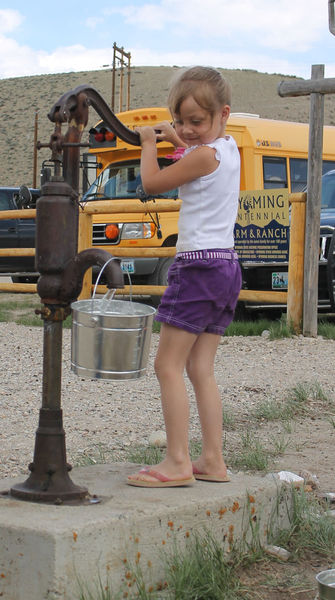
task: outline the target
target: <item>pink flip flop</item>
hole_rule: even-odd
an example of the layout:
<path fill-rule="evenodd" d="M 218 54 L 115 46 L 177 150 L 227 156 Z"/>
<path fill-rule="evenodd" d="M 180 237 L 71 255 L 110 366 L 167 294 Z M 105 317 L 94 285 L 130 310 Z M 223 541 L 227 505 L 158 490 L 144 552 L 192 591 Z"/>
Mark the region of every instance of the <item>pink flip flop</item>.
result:
<path fill-rule="evenodd" d="M 171 479 L 156 470 L 152 470 L 148 467 L 139 470 L 138 475 L 145 474 L 156 479 L 156 481 L 151 481 L 143 479 L 139 476 L 137 479 L 133 479 L 129 475 L 127 482 L 130 485 L 140 487 L 156 488 L 165 487 L 176 487 L 187 486 L 195 483 L 195 478 L 193 477 L 186 479 Z"/>
<path fill-rule="evenodd" d="M 193 465 L 193 474 L 195 479 L 198 480 L 212 482 L 217 482 L 221 483 L 226 482 L 230 482 L 230 478 L 226 475 L 225 477 L 212 475 L 200 472 L 197 467 Z"/>

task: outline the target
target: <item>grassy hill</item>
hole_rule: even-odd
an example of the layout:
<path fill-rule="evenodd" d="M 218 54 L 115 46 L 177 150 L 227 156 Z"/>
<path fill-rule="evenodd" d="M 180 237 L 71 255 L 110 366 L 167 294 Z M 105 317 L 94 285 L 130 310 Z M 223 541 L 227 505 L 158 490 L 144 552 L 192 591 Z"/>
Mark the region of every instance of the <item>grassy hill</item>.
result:
<path fill-rule="evenodd" d="M 48 143 L 54 126 L 48 119 L 47 115 L 53 105 L 61 95 L 82 84 L 88 84 L 97 90 L 103 97 L 107 103 L 111 104 L 112 82 L 112 75 L 110 70 L 84 72 L 14 78 L 0 80 L 0 186 L 25 184 L 31 186 L 33 182 L 33 150 L 35 115 L 38 114 L 38 140 L 44 143 Z M 309 122 L 309 97 L 291 98 L 280 98 L 277 92 L 277 87 L 280 81 L 293 78 L 278 74 L 266 74 L 249 70 L 221 70 L 231 82 L 233 90 L 232 111 L 256 113 L 262 117 L 294 121 Z M 164 106 L 166 102 L 168 84 L 177 67 L 132 67 L 130 81 L 131 87 L 130 108 L 149 106 Z M 335 125 L 335 95 L 325 97 L 325 124 Z M 99 118 L 95 111 L 90 107 L 88 124 L 83 136 L 83 141 L 87 141 L 88 130 Z M 38 165 L 37 172 L 39 173 L 42 161 L 50 159 L 50 149 L 41 149 L 38 153 Z M 119 111 L 118 90 L 120 75 L 117 79 L 116 111 Z M 128 83 L 125 76 L 124 89 Z M 39 176 L 36 183 L 39 187 Z"/>

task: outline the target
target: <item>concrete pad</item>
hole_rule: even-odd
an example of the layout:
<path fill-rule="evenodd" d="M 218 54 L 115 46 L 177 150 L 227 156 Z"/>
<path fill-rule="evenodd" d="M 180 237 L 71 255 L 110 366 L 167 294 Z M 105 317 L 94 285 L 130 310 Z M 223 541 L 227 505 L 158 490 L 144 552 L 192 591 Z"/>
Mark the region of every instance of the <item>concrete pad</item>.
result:
<path fill-rule="evenodd" d="M 135 568 L 140 567 L 147 584 L 158 585 L 164 575 L 162 569 L 162 553 L 171 551 L 175 541 L 181 544 L 187 543 L 195 532 L 202 534 L 209 529 L 227 552 L 248 530 L 249 521 L 259 529 L 261 538 L 265 538 L 270 516 L 276 509 L 280 484 L 269 478 L 241 474 L 233 475 L 230 483 L 196 482 L 192 487 L 151 489 L 128 486 L 125 482 L 128 475 L 136 470 L 136 464 L 114 463 L 77 468 L 71 472 L 71 478 L 77 484 L 88 487 L 91 496 L 96 495 L 101 501 L 92 505 L 86 501 L 76 505 L 49 505 L 18 500 L 4 494 L 0 494 L 0 597 L 10 600 L 74 600 L 80 597 L 80 583 L 92 592 L 97 591 L 99 576 L 103 585 L 111 585 L 115 594 L 121 584 L 133 585 Z M 26 476 L 13 480 L 0 480 L 0 492 L 7 490 L 15 483 L 24 481 Z M 286 521 L 286 512 L 282 507 L 277 516 L 277 524 Z"/>

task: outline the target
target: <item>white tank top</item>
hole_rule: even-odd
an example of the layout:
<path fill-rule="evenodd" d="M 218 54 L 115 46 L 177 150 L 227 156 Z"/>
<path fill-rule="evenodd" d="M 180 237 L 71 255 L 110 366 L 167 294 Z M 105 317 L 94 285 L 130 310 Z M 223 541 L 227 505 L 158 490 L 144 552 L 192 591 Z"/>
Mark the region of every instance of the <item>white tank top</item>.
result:
<path fill-rule="evenodd" d="M 201 177 L 181 186 L 179 192 L 182 203 L 179 216 L 178 227 L 178 239 L 176 247 L 177 252 L 205 249 L 222 248 L 232 248 L 234 244 L 233 232 L 238 208 L 238 201 L 240 182 L 240 155 L 235 141 L 230 135 L 205 145 L 216 149 L 216 158 L 219 162 L 216 170 L 208 175 Z M 194 150 L 197 146 L 186 149 L 184 155 Z"/>

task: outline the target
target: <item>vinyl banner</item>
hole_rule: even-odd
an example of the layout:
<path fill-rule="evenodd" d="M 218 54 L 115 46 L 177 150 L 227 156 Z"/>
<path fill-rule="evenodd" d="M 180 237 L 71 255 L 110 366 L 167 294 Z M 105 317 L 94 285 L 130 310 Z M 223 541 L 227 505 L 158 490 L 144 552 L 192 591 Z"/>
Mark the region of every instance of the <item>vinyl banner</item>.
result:
<path fill-rule="evenodd" d="M 243 261 L 273 262 L 288 261 L 289 233 L 289 195 L 287 189 L 270 189 L 268 190 L 246 191 L 240 193 L 238 212 L 234 233 L 235 241 L 235 248 L 239 255 L 239 258 Z"/>

